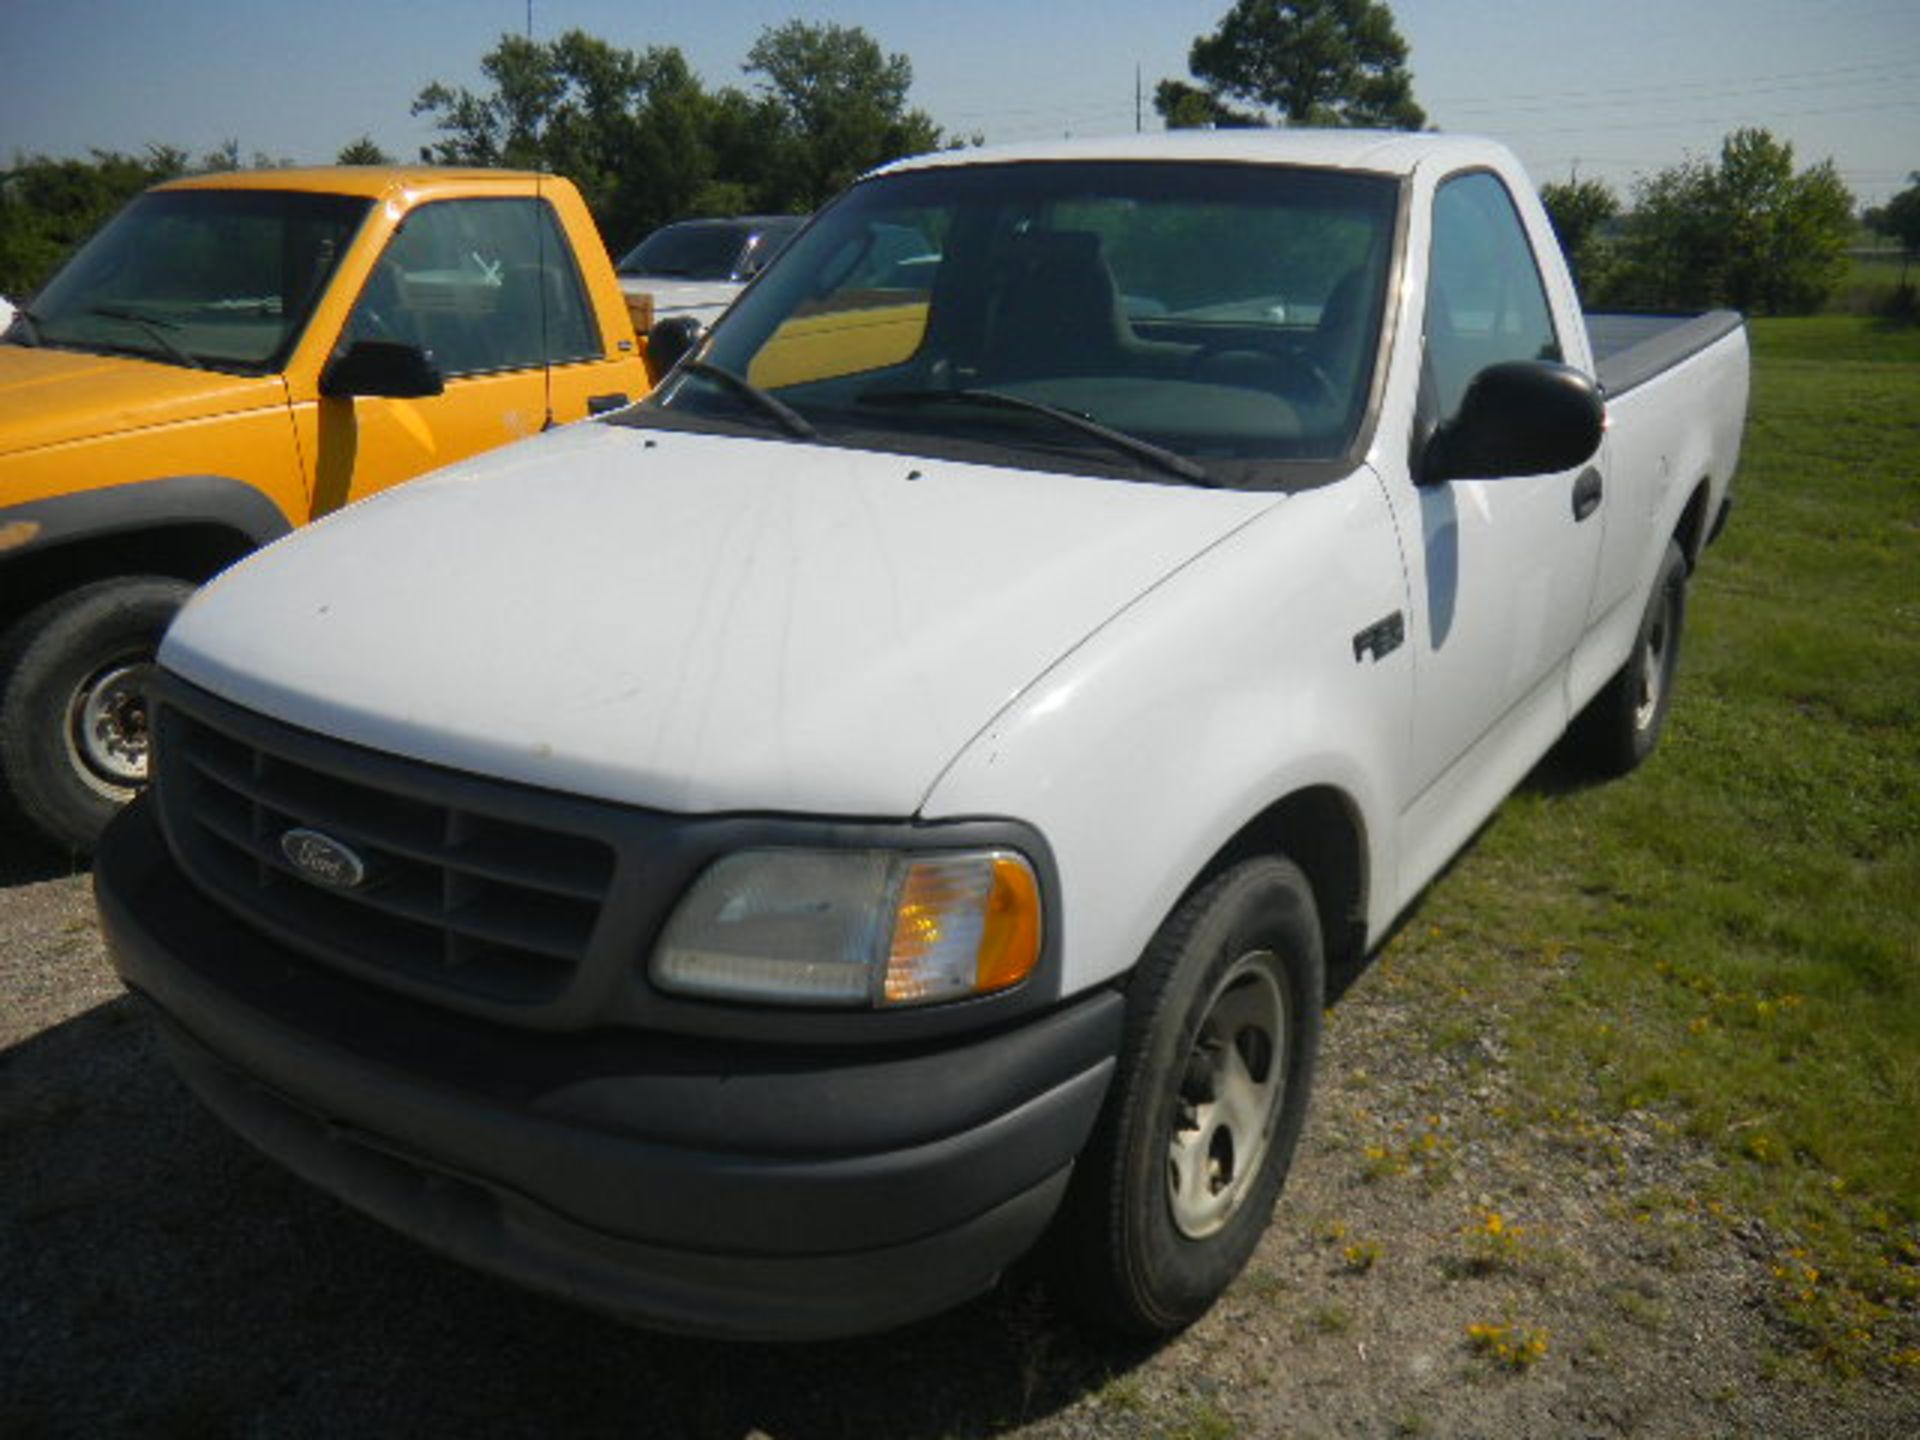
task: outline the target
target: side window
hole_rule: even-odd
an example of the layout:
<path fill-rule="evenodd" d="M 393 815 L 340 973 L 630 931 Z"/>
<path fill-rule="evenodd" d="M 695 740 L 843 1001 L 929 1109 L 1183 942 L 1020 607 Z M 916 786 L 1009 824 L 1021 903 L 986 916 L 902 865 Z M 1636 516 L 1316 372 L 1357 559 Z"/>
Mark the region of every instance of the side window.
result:
<path fill-rule="evenodd" d="M 597 356 L 601 348 L 569 247 L 549 207 L 532 199 L 446 200 L 425 205 L 405 220 L 367 282 L 348 325 L 348 337 L 400 340 L 425 347 L 448 377 L 518 369 Z"/>
<path fill-rule="evenodd" d="M 1446 181 L 1436 193 L 1426 313 L 1427 366 L 1438 400 L 1438 421 L 1452 418 L 1474 375 L 1489 365 L 1511 360 L 1560 359 L 1562 355 L 1532 248 L 1505 186 L 1491 173 L 1477 172 Z"/>

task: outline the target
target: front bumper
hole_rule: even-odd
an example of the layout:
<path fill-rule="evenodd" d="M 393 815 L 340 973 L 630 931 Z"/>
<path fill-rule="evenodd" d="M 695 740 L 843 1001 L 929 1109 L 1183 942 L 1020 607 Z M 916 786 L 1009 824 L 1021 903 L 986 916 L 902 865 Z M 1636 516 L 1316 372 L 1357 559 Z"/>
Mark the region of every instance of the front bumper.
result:
<path fill-rule="evenodd" d="M 534 1032 L 460 1015 L 353 980 L 296 956 L 202 897 L 173 864 L 146 803 L 136 803 L 107 832 L 97 854 L 94 880 L 109 948 L 125 983 L 154 1003 L 181 1076 L 236 1132 L 301 1176 L 438 1251 L 540 1290 L 662 1328 L 757 1338 L 820 1338 L 888 1327 L 952 1306 L 984 1288 L 1045 1229 L 1103 1101 L 1119 1039 L 1122 998 L 1106 990 L 993 1033 L 883 1047 L 781 1045 L 626 1031 Z"/>

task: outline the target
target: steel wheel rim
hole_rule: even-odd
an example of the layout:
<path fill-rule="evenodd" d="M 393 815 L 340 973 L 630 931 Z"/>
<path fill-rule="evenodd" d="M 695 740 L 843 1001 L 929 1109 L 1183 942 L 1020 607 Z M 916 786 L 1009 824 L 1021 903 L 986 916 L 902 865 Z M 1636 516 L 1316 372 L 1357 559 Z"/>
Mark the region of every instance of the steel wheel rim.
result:
<path fill-rule="evenodd" d="M 1175 1091 L 1167 1148 L 1166 1178 L 1169 1208 L 1177 1230 L 1190 1239 L 1203 1239 L 1219 1231 L 1237 1214 L 1261 1171 L 1276 1129 L 1285 1096 L 1290 1003 L 1279 977 L 1279 957 L 1263 949 L 1245 954 L 1228 970 L 1210 996 L 1186 1057 L 1173 1076 Z"/>
<path fill-rule="evenodd" d="M 77 689 L 70 705 L 66 739 L 77 769 L 93 788 L 113 799 L 146 782 L 150 745 L 143 678 L 148 667 L 144 661 L 129 661 L 107 667 Z"/>

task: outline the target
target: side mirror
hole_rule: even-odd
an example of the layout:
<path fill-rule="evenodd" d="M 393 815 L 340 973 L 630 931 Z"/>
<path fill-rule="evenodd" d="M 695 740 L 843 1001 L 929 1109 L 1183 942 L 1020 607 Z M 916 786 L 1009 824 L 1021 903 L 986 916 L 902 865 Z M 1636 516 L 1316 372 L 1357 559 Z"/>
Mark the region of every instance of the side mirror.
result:
<path fill-rule="evenodd" d="M 1558 473 L 1584 464 L 1598 449 L 1606 423 L 1605 404 L 1593 380 L 1571 367 L 1550 361 L 1515 361 L 1491 365 L 1474 377 L 1453 420 L 1432 435 L 1420 459 L 1419 482 L 1432 485 L 1453 479 L 1514 477 Z"/>
<path fill-rule="evenodd" d="M 392 341 L 359 339 L 326 366 L 320 379 L 320 393 L 328 397 L 373 396 L 392 398 L 424 398 L 444 393 L 444 380 L 430 353 L 414 345 Z"/>
<path fill-rule="evenodd" d="M 647 364 L 650 373 L 656 381 L 661 379 L 688 353 L 697 347 L 705 335 L 705 326 L 692 315 L 673 315 L 658 320 L 647 333 Z"/>

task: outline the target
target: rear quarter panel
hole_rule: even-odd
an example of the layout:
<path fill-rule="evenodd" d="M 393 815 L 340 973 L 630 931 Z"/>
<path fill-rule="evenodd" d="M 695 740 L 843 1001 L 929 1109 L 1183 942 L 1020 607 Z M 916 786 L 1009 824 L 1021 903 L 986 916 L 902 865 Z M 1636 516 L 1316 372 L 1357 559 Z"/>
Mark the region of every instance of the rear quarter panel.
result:
<path fill-rule="evenodd" d="M 1585 639 L 1576 652 L 1569 677 L 1570 698 L 1577 708 L 1591 698 L 1625 662 L 1638 628 L 1641 610 L 1669 538 L 1677 532 L 1690 501 L 1703 484 L 1707 487 L 1705 518 L 1708 527 L 1726 498 L 1739 458 L 1750 383 L 1748 337 L 1743 326 L 1624 394 L 1609 398 L 1605 455 L 1607 532 Z"/>

